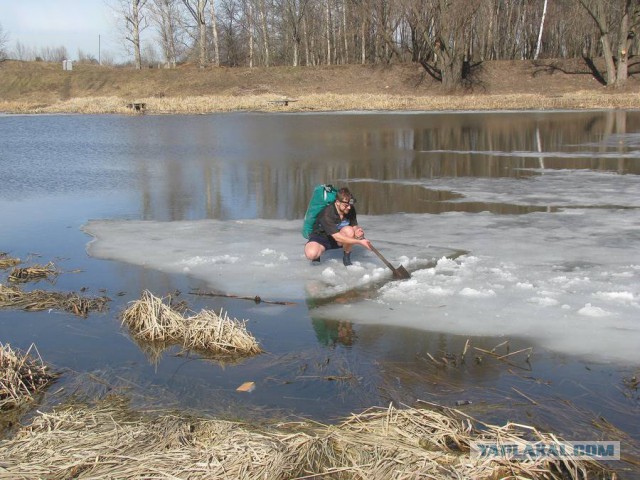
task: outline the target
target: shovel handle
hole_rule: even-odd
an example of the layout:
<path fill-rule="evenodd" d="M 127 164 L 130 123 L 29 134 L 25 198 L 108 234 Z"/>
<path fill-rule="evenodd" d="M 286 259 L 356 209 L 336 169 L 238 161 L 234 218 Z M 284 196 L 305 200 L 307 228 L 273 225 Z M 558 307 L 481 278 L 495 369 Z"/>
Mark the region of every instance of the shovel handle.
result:
<path fill-rule="evenodd" d="M 391 269 L 395 276 L 397 270 L 374 246 L 370 244 L 371 250 L 377 255 L 380 260 L 382 260 L 385 265 L 390 269 Z"/>

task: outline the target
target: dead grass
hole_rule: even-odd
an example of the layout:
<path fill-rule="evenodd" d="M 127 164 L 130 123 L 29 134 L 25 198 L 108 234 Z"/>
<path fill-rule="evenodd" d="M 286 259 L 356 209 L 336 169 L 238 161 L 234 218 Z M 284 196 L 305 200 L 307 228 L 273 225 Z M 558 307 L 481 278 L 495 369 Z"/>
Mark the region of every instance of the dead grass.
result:
<path fill-rule="evenodd" d="M 59 408 L 49 413 L 41 413 L 11 439 L 0 443 L 0 478 L 126 478 L 130 479 L 159 478 L 309 479 L 316 478 L 383 480 L 417 478 L 458 479 L 463 478 L 486 479 L 500 478 L 567 479 L 603 478 L 604 469 L 595 463 L 570 459 L 563 461 L 490 461 L 470 456 L 469 447 L 473 440 L 494 441 L 501 444 L 522 442 L 524 438 L 533 438 L 547 442 L 560 442 L 558 438 L 538 432 L 531 427 L 510 424 L 500 427 L 483 425 L 456 410 L 377 408 L 354 415 L 337 425 L 326 425 L 303 423 L 276 424 L 258 429 L 238 422 L 187 417 L 168 414 L 149 416 L 130 410 L 121 398 L 109 398 L 96 405 L 79 404 Z"/>
<path fill-rule="evenodd" d="M 282 98 L 271 95 L 221 96 L 190 96 L 165 98 L 143 97 L 134 100 L 146 104 L 145 113 L 150 114 L 205 114 L 219 112 L 245 111 L 281 112 L 338 111 L 434 111 L 531 110 L 640 108 L 640 93 L 616 93 L 606 92 L 596 93 L 587 90 L 557 95 L 532 94 L 482 95 L 441 95 L 407 96 L 383 94 L 311 94 L 296 97 L 297 101 L 286 106 L 272 103 L 273 99 Z M 117 97 L 84 97 L 44 104 L 28 102 L 0 102 L 0 111 L 16 113 L 42 114 L 47 113 L 118 114 L 135 115 L 141 114 L 126 107 L 127 101 Z"/>
<path fill-rule="evenodd" d="M 48 279 L 52 277 L 56 277 L 59 273 L 52 261 L 45 265 L 34 265 L 27 267 L 18 267 L 13 269 L 8 278 L 9 282 L 20 283 L 28 282 L 33 280 Z"/>
<path fill-rule="evenodd" d="M 175 70 L 149 69 L 140 71 L 78 64 L 72 72 L 63 72 L 60 65 L 37 62 L 3 62 L 0 66 L 0 89 L 3 93 L 0 111 L 14 113 L 101 113 L 138 114 L 126 105 L 133 102 L 145 103 L 147 114 L 199 114 L 234 111 L 276 111 L 289 112 L 308 111 L 387 110 L 431 111 L 454 110 L 486 110 L 632 108 L 640 108 L 640 82 L 633 75 L 624 89 L 607 89 L 596 81 L 583 60 L 565 60 L 484 62 L 475 70 L 473 87 L 463 92 L 448 94 L 416 64 L 398 64 L 382 66 L 359 65 L 309 67 L 231 68 L 212 68 L 201 70 L 188 64 Z M 297 100 L 285 106 L 272 102 L 280 99 Z"/>
<path fill-rule="evenodd" d="M 79 316 L 86 317 L 90 312 L 95 311 L 99 312 L 105 310 L 110 299 L 107 297 L 84 297 L 74 292 L 66 293 L 55 292 L 40 290 L 24 291 L 17 287 L 11 287 L 0 284 L 0 308 L 8 308 L 21 309 L 27 311 L 40 311 L 52 309 L 65 311 Z"/>
<path fill-rule="evenodd" d="M 0 269 L 4 270 L 15 266 L 21 263 L 21 260 L 17 258 L 9 257 L 7 253 L 1 252 L 0 253 Z"/>
<path fill-rule="evenodd" d="M 49 370 L 42 360 L 34 345 L 25 353 L 13 350 L 10 345 L 0 343 L 0 412 L 15 408 L 32 401 L 34 396 L 52 382 L 55 377 Z"/>
<path fill-rule="evenodd" d="M 162 298 L 157 297 L 148 291 L 144 291 L 139 300 L 132 302 L 122 315 L 122 324 L 127 326 L 134 337 L 139 341 L 144 341 L 153 344 L 167 345 L 173 343 L 179 343 L 186 349 L 215 355 L 228 356 L 245 356 L 258 354 L 262 351 L 256 339 L 247 331 L 245 322 L 234 319 L 230 319 L 226 313 L 217 314 L 213 311 L 203 310 L 194 315 L 186 317 L 170 305 L 170 297 Z"/>

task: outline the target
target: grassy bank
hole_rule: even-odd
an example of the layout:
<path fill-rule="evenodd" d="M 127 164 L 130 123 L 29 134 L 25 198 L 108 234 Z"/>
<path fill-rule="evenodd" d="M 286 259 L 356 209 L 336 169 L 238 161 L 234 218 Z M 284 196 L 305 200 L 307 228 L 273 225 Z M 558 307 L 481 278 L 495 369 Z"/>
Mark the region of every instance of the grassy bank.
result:
<path fill-rule="evenodd" d="M 455 94 L 442 91 L 440 84 L 426 74 L 422 68 L 415 65 L 367 66 L 360 65 L 319 67 L 221 68 L 200 69 L 187 65 L 174 70 L 158 69 L 135 70 L 78 64 L 73 71 L 63 71 L 58 64 L 7 61 L 0 64 L 0 113 L 103 113 L 136 114 L 128 105 L 134 102 L 145 103 L 145 112 L 152 114 L 198 114 L 235 111 L 287 111 L 403 110 L 412 111 L 479 110 L 640 108 L 640 82 L 632 77 L 624 90 L 606 89 L 596 80 L 590 70 L 579 62 L 564 62 L 561 66 L 556 62 L 485 62 L 475 71 L 468 89 Z M 282 104 L 283 99 L 292 100 L 286 105 Z"/>

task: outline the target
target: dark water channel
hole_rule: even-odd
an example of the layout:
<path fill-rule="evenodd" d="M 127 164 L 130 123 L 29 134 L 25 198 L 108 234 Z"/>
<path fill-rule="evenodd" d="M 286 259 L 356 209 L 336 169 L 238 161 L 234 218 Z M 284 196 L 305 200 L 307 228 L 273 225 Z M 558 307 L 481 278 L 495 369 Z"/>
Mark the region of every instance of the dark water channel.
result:
<path fill-rule="evenodd" d="M 637 454 L 640 436 L 638 391 L 627 387 L 626 380 L 639 373 L 639 365 L 604 364 L 539 349 L 528 362 L 475 361 L 470 354 L 463 365 L 458 360 L 469 337 L 476 346 L 490 350 L 507 339 L 512 352 L 531 345 L 519 338 L 461 336 L 313 318 L 305 301 L 289 307 L 260 306 L 246 301 L 188 295 L 191 290 L 207 287 L 204 282 L 137 266 L 91 258 L 84 251 L 90 238 L 80 230 L 91 219 L 126 219 L 164 221 L 211 219 L 302 219 L 314 185 L 327 182 L 350 186 L 359 199 L 358 213 L 372 216 L 401 213 L 489 212 L 493 215 L 521 215 L 576 207 L 552 202 L 471 198 L 446 187 L 448 178 L 472 187 L 486 180 L 525 179 L 550 171 L 570 170 L 602 172 L 617 178 L 635 178 L 640 172 L 640 111 L 579 112 L 386 114 L 235 114 L 191 116 L 0 116 L 0 251 L 33 263 L 55 262 L 65 272 L 53 282 L 40 282 L 29 287 L 110 296 L 110 311 L 83 319 L 56 311 L 31 313 L 0 309 L 0 342 L 25 350 L 34 342 L 42 358 L 64 374 L 43 400 L 50 405 L 78 389 L 103 393 L 109 388 L 123 388 L 137 405 L 172 407 L 234 417 L 299 416 L 328 421 L 368 407 L 393 402 L 414 406 L 419 399 L 451 406 L 461 401 L 466 412 L 488 421 L 518 421 L 579 439 L 623 440 L 623 453 Z M 266 355 L 225 366 L 173 348 L 154 363 L 120 326 L 118 314 L 146 288 L 161 296 L 178 290 L 191 308 L 226 309 L 232 317 L 250 319 L 249 329 L 267 349 Z M 614 195 L 595 208 L 635 208 Z M 604 418 L 624 433 L 593 428 L 592 419 Z M 256 381 L 257 389 L 248 395 L 234 391 L 244 381 Z M 7 272 L 0 271 L 0 283 L 6 283 Z"/>

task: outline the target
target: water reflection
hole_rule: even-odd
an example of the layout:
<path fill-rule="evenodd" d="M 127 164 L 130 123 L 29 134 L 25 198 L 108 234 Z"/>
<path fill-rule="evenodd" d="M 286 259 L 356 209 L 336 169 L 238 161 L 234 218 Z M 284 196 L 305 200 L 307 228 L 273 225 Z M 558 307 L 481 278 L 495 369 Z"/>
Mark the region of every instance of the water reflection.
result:
<path fill-rule="evenodd" d="M 0 134 L 3 139 L 2 161 L 4 168 L 2 196 L 35 195 L 39 192 L 97 195 L 135 195 L 141 219 L 176 220 L 207 218 L 302 218 L 313 187 L 319 183 L 348 184 L 360 198 L 359 212 L 373 215 L 403 212 L 417 213 L 457 211 L 507 213 L 527 213 L 541 208 L 518 205 L 466 202 L 458 192 L 430 189 L 429 181 L 438 178 L 511 178 L 524 181 L 539 174 L 539 169 L 587 169 L 640 175 L 639 146 L 640 113 L 629 111 L 602 111 L 594 112 L 473 113 L 304 115 L 234 114 L 191 117 L 92 117 L 82 116 L 1 117 Z"/>
<path fill-rule="evenodd" d="M 328 320 L 317 318 L 312 318 L 312 325 L 318 341 L 320 345 L 332 347 L 339 344 L 348 347 L 353 346 L 356 341 L 357 336 L 352 323 L 347 321 L 333 320 Z"/>
<path fill-rule="evenodd" d="M 448 177 L 474 177 L 526 179 L 539 174 L 537 169 L 587 169 L 638 174 L 640 169 L 636 160 L 635 139 L 624 132 L 640 128 L 640 117 L 634 112 L 617 112 L 405 115 L 279 116 L 235 117 L 232 128 L 219 128 L 219 119 L 215 117 L 199 122 L 189 137 L 169 136 L 171 143 L 190 141 L 203 147 L 191 155 L 177 157 L 168 150 L 156 182 L 149 182 L 148 175 L 158 163 L 158 158 L 140 160 L 144 174 L 140 175 L 145 218 L 156 219 L 170 213 L 168 219 L 211 218 L 301 218 L 313 187 L 319 183 L 335 183 L 348 186 L 362 198 L 358 209 L 363 214 L 467 212 L 490 211 L 494 213 L 514 214 L 556 210 L 552 204 L 546 207 L 465 201 L 458 192 L 428 189 L 429 179 Z"/>

